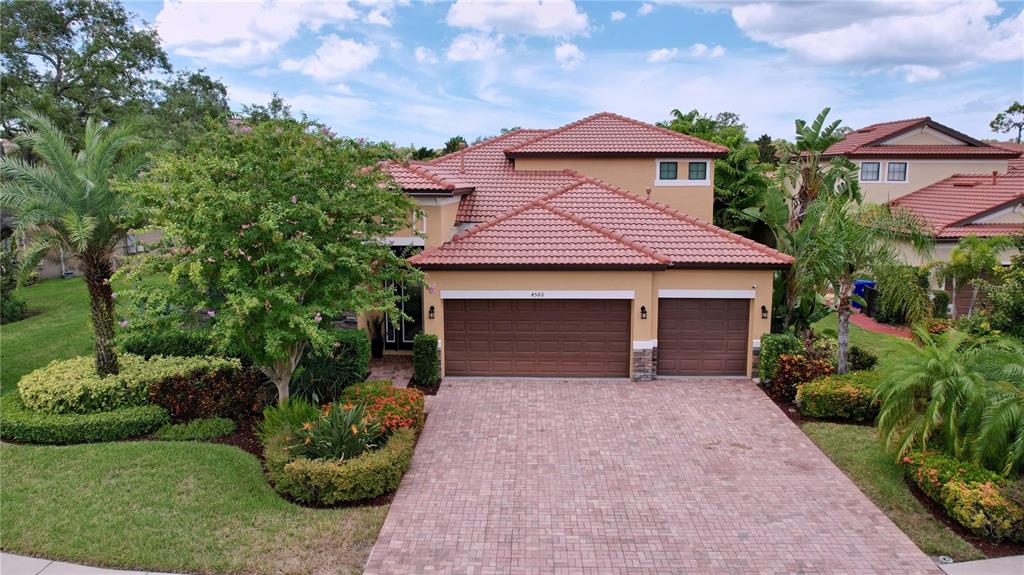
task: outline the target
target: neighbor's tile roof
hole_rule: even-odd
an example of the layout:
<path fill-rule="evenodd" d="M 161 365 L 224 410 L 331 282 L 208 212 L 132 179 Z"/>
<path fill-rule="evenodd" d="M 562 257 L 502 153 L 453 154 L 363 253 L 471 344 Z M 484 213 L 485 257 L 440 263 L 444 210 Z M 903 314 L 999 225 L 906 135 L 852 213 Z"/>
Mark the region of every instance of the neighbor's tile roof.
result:
<path fill-rule="evenodd" d="M 1018 234 L 1024 231 L 1024 224 L 1002 223 L 991 223 L 987 224 L 972 224 L 960 226 L 951 226 L 945 228 L 936 236 L 940 238 L 958 238 L 966 236 L 992 237 Z"/>
<path fill-rule="evenodd" d="M 1009 150 L 977 141 L 946 126 L 939 124 L 927 116 L 870 125 L 848 133 L 843 140 L 829 147 L 824 153 L 825 157 L 841 155 L 857 158 L 890 157 L 925 158 L 959 158 L 963 157 L 999 159 L 1007 159 L 1015 157 L 1020 154 Z M 878 143 L 924 125 L 963 141 L 967 145 L 946 145 L 880 144 Z"/>
<path fill-rule="evenodd" d="M 410 262 L 423 267 L 472 266 L 597 266 L 752 265 L 779 266 L 793 263 L 790 256 L 674 210 L 599 181 L 576 174 L 575 180 L 568 185 L 543 195 L 498 217 L 457 234 L 451 241 L 410 258 Z"/>
<path fill-rule="evenodd" d="M 539 135 L 527 141 L 507 146 L 504 151 L 509 157 L 539 155 L 677 155 L 719 157 L 728 153 L 728 148 L 691 136 L 607 112 L 602 112 Z"/>
<path fill-rule="evenodd" d="M 999 143 L 995 145 L 1008 150 L 1022 153 L 1022 155 L 1011 159 L 1008 162 L 1007 173 L 1024 173 L 1024 145 L 1013 143 Z"/>
<path fill-rule="evenodd" d="M 404 190 L 413 192 L 420 191 L 435 191 L 440 192 L 472 189 L 472 185 L 453 178 L 446 178 L 432 172 L 421 165 L 413 164 L 405 164 L 392 161 L 385 161 L 380 164 L 381 168 L 388 172 L 399 186 Z"/>
<path fill-rule="evenodd" d="M 893 206 L 908 209 L 923 219 L 936 237 L 959 237 L 963 235 L 984 235 L 996 231 L 1012 233 L 1024 229 L 1024 224 L 970 224 L 972 220 L 991 212 L 1024 200 L 1024 172 L 996 176 L 980 174 L 958 174 L 915 191 L 890 202 Z"/>

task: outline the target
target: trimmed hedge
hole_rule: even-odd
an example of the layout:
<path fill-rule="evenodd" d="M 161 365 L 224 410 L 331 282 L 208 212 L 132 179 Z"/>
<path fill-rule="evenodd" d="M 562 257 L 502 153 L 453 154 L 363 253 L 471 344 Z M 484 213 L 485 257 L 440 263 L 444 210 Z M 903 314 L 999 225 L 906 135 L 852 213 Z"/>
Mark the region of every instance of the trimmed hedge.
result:
<path fill-rule="evenodd" d="M 371 499 L 397 490 L 403 475 L 410 465 L 416 440 L 416 433 L 411 429 L 399 429 L 393 433 L 381 449 L 364 453 L 348 461 L 296 459 L 292 460 L 286 448 L 288 439 L 283 435 L 273 438 L 266 447 L 264 454 L 269 477 L 278 491 L 296 501 L 307 504 L 327 505 Z"/>
<path fill-rule="evenodd" d="M 924 492 L 943 507 L 951 518 L 981 537 L 997 542 L 1006 540 L 1024 543 L 1024 490 L 1021 486 L 1021 480 L 1009 481 L 997 474 L 972 463 L 961 461 L 935 452 L 921 452 L 905 456 L 902 461 L 907 476 Z"/>
<path fill-rule="evenodd" d="M 165 441 L 200 441 L 218 438 L 234 433 L 236 426 L 234 421 L 224 418 L 210 418 L 206 419 L 197 419 L 183 424 L 166 424 L 154 433 L 157 439 Z"/>
<path fill-rule="evenodd" d="M 315 403 L 328 403 L 336 400 L 346 387 L 365 380 L 370 372 L 371 346 L 367 330 L 341 330 L 331 331 L 336 340 L 329 353 L 305 353 L 291 383 L 292 395 L 306 398 Z"/>
<path fill-rule="evenodd" d="M 764 334 L 761 339 L 761 345 L 758 360 L 758 372 L 762 383 L 767 382 L 773 378 L 778 364 L 778 357 L 783 354 L 800 354 L 803 350 L 803 345 L 797 338 L 790 334 Z"/>
<path fill-rule="evenodd" d="M 164 407 L 175 423 L 195 419 L 223 417 L 239 420 L 258 416 L 266 405 L 276 397 L 276 391 L 263 373 L 254 368 L 242 368 L 232 367 L 170 376 L 151 383 L 148 389 L 148 399 L 150 403 Z"/>
<path fill-rule="evenodd" d="M 856 371 L 845 374 L 828 376 L 797 386 L 796 402 L 803 414 L 816 418 L 850 420 L 859 422 L 873 420 L 877 414 L 879 404 L 873 397 L 874 391 L 881 379 L 881 375 L 867 371 Z"/>
<path fill-rule="evenodd" d="M 209 329 L 187 328 L 176 326 L 156 326 L 141 324 L 139 326 L 120 329 L 115 338 L 115 342 L 119 350 L 123 353 L 137 355 L 148 359 L 155 356 L 187 357 L 212 355 L 213 347 Z"/>
<path fill-rule="evenodd" d="M 438 339 L 436 335 L 426 334 L 416 334 L 414 339 L 413 358 L 414 378 L 417 385 L 428 388 L 436 386 L 441 380 L 438 345 Z"/>
<path fill-rule="evenodd" d="M 114 441 L 148 434 L 166 424 L 169 420 L 167 412 L 160 407 L 150 405 L 126 408 L 105 412 L 82 414 L 54 414 L 30 410 L 23 403 L 17 393 L 8 393 L 0 397 L 0 436 L 3 440 L 45 444 L 67 444 Z"/>
<path fill-rule="evenodd" d="M 226 368 L 236 368 L 240 367 L 239 361 L 212 357 L 185 358 L 177 357 L 155 357 L 149 360 L 131 354 L 122 354 L 119 358 L 120 371 L 118 375 L 103 377 L 97 376 L 94 357 L 86 356 L 53 362 L 22 377 L 18 384 L 18 389 L 25 406 L 33 410 L 54 413 L 93 413 L 146 405 L 148 401 L 148 390 L 152 383 L 174 376 L 188 377 L 198 372 Z"/>
<path fill-rule="evenodd" d="M 794 400 L 798 385 L 832 374 L 834 370 L 832 363 L 828 359 L 814 358 L 801 354 L 782 354 L 778 356 L 774 377 L 766 383 L 761 384 L 768 395 L 779 401 L 790 402 Z"/>

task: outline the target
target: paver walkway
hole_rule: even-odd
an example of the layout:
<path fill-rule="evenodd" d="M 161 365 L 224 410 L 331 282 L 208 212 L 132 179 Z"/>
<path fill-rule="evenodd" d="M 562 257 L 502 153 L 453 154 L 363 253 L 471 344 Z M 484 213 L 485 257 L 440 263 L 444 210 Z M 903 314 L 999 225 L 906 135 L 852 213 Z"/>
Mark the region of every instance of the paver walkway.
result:
<path fill-rule="evenodd" d="M 367 380 L 384 380 L 391 381 L 394 387 L 403 388 L 407 386 L 413 374 L 412 359 L 412 355 L 396 355 L 394 356 L 388 356 L 378 359 L 372 359 L 370 363 L 370 374 Z"/>
<path fill-rule="evenodd" d="M 901 326 L 894 326 L 877 322 L 872 318 L 861 313 L 855 313 L 850 316 L 851 323 L 868 331 L 899 337 L 906 339 L 912 339 L 911 329 Z"/>
<path fill-rule="evenodd" d="M 366 573 L 734 573 L 941 573 L 938 567 L 875 507 L 750 380 L 662 379 L 656 382 L 523 380 L 446 380 L 435 400 L 411 467 L 400 488 L 367 565 Z"/>

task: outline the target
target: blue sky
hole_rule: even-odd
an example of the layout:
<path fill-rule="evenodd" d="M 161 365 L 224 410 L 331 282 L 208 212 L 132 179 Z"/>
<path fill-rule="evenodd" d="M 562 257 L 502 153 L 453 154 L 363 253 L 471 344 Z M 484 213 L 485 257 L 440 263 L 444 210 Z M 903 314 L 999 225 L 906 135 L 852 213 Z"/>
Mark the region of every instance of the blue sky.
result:
<path fill-rule="evenodd" d="M 349 2 L 200 2 L 167 0 L 161 2 L 127 2 L 128 8 L 156 27 L 175 67 L 204 69 L 227 84 L 232 104 L 265 103 L 276 90 L 296 109 L 323 120 L 341 134 L 436 147 L 454 133 L 471 139 L 496 133 L 503 127 L 554 127 L 598 111 L 611 111 L 652 122 L 667 118 L 671 109 L 737 112 L 755 136 L 791 137 L 794 117 L 812 118 L 826 104 L 849 126 L 926 115 L 979 138 L 992 137 L 987 122 L 1015 99 L 1024 99 L 1024 3 L 989 0 L 952 1 L 794 2 L 709 1 L 593 2 L 543 0 L 427 2 L 354 0 Z"/>

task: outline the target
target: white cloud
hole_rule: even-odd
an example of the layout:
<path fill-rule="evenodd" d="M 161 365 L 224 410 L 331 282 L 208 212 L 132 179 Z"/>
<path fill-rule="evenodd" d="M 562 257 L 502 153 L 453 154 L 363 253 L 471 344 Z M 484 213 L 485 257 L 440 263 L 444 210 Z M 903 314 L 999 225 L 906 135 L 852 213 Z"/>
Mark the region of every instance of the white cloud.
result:
<path fill-rule="evenodd" d="M 423 64 L 433 64 L 438 62 L 438 58 L 434 51 L 422 46 L 420 46 L 414 49 L 414 54 L 416 62 Z"/>
<path fill-rule="evenodd" d="M 696 43 L 689 47 L 688 53 L 691 57 L 698 58 L 718 58 L 724 55 L 726 51 L 725 48 L 720 45 L 716 45 L 712 47 L 702 43 Z"/>
<path fill-rule="evenodd" d="M 650 14 L 654 9 L 654 5 L 650 3 L 643 3 L 636 13 L 640 16 L 645 16 Z"/>
<path fill-rule="evenodd" d="M 1006 17 L 1005 10 L 994 0 L 948 0 L 940 2 L 864 2 L 850 3 L 828 2 L 749 2 L 702 4 L 704 9 L 728 9 L 738 27 L 750 38 L 782 49 L 802 61 L 813 64 L 857 66 L 864 71 L 890 71 L 900 73 L 910 82 L 933 80 L 943 77 L 947 71 L 993 62 L 1012 61 L 1024 58 L 1024 13 Z"/>
<path fill-rule="evenodd" d="M 325 25 L 337 25 L 357 18 L 357 12 L 343 2 L 320 2 L 298 3 L 270 0 L 260 3 L 209 2 L 201 0 L 165 0 L 163 7 L 155 19 L 156 27 L 164 45 L 177 54 L 215 63 L 244 64 L 268 59 L 287 41 L 297 36 L 302 28 L 315 32 Z"/>
<path fill-rule="evenodd" d="M 487 34 L 471 33 L 463 33 L 456 37 L 452 42 L 447 51 L 447 59 L 451 61 L 472 61 L 487 60 L 503 52 L 501 35 L 496 37 Z"/>
<path fill-rule="evenodd" d="M 500 34 L 518 34 L 538 36 L 569 36 L 586 32 L 588 25 L 588 18 L 585 12 L 579 11 L 572 0 L 536 0 L 532 1 L 512 0 L 457 0 L 448 11 L 446 21 L 450 26 Z"/>
<path fill-rule="evenodd" d="M 628 15 L 624 12 L 619 10 L 615 10 L 610 13 L 610 19 L 612 22 L 616 22 L 624 20 Z"/>
<path fill-rule="evenodd" d="M 649 52 L 646 61 L 652 63 L 665 62 L 675 59 L 678 55 L 678 48 L 662 48 Z"/>
<path fill-rule="evenodd" d="M 344 39 L 332 34 L 324 38 L 322 44 L 313 55 L 298 59 L 286 59 L 280 63 L 281 69 L 289 71 L 297 71 L 321 81 L 337 79 L 364 68 L 377 58 L 379 50 L 375 44 L 364 44 L 351 39 Z"/>
<path fill-rule="evenodd" d="M 335 91 L 341 94 L 346 95 L 352 95 L 353 93 L 351 89 L 347 84 L 343 83 L 335 84 Z"/>
<path fill-rule="evenodd" d="M 568 70 L 572 70 L 578 68 L 585 59 L 585 55 L 581 49 L 574 43 L 564 42 L 555 47 L 554 51 L 556 60 L 563 69 Z"/>
<path fill-rule="evenodd" d="M 381 9 L 377 8 L 367 13 L 365 20 L 367 23 L 391 27 L 391 22 L 389 18 Z"/>

